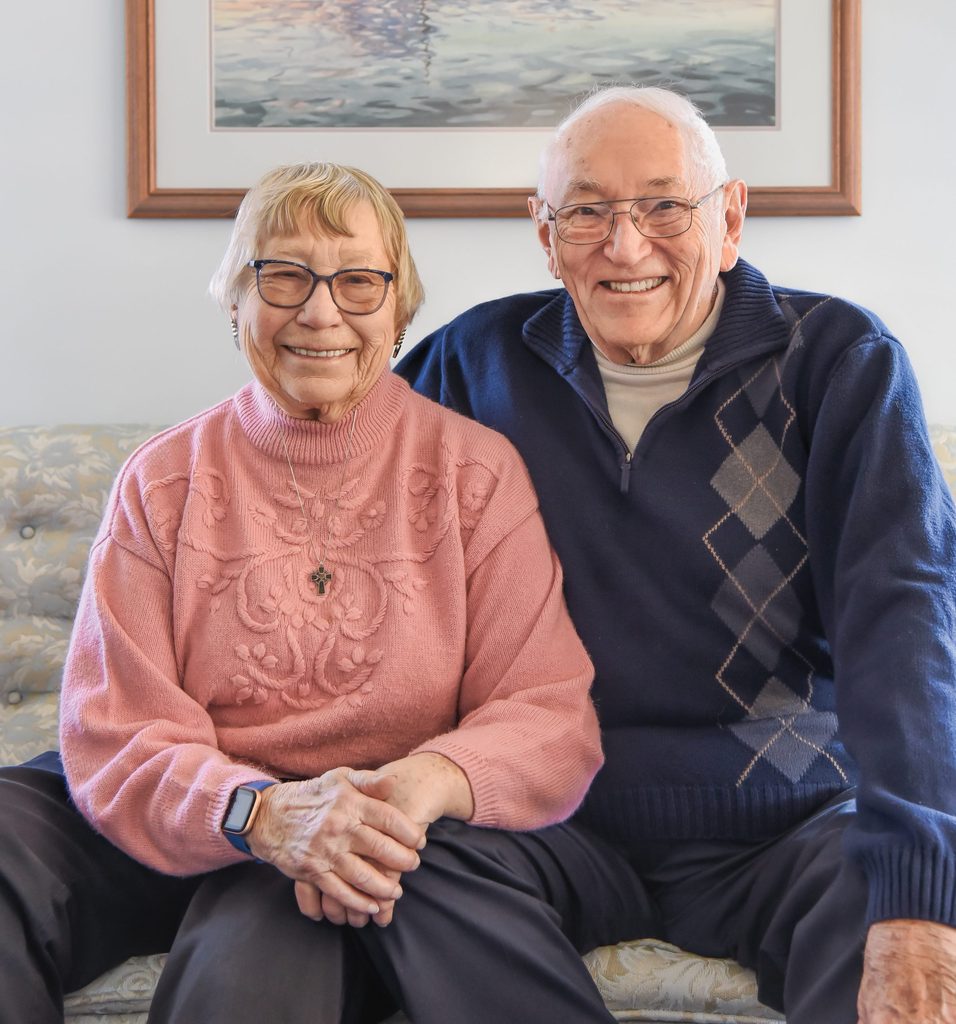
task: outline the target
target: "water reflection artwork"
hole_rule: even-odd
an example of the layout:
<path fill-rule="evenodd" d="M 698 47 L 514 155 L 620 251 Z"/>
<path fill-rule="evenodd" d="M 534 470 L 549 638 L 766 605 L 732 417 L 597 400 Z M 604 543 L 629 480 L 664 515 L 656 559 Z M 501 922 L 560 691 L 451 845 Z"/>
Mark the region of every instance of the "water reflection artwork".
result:
<path fill-rule="evenodd" d="M 672 86 L 693 98 L 713 126 L 772 127 L 776 121 L 778 0 L 212 0 L 215 129 L 452 128 L 547 127 L 560 120 L 580 96 L 596 85 L 629 81 Z"/>

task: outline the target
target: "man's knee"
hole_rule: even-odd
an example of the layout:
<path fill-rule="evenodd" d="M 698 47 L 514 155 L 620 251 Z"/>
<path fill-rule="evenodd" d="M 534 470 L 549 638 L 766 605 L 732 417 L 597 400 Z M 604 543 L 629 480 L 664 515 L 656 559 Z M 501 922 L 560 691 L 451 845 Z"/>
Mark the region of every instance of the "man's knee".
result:
<path fill-rule="evenodd" d="M 550 918 L 582 953 L 599 945 L 658 933 L 658 916 L 643 884 L 628 863 L 615 849 L 573 824 L 566 823 L 531 832 L 512 832 L 480 828 L 450 819 L 441 819 L 430 826 L 420 868 L 402 878 L 404 893 L 395 915 L 405 913 L 419 899 L 436 908 L 461 906 L 465 894 L 478 905 L 498 907 L 502 923 L 515 913 L 541 913 Z"/>

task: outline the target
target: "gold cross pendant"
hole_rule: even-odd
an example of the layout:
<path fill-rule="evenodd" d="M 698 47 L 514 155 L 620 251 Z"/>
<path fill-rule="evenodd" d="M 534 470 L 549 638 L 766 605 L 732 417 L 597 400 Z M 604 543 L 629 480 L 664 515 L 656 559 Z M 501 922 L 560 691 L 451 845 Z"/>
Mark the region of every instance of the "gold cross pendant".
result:
<path fill-rule="evenodd" d="M 327 571 L 324 564 L 320 564 L 318 568 L 311 573 L 309 579 L 317 588 L 318 595 L 324 595 L 326 592 L 326 584 L 332 580 L 333 574 L 331 571 Z"/>

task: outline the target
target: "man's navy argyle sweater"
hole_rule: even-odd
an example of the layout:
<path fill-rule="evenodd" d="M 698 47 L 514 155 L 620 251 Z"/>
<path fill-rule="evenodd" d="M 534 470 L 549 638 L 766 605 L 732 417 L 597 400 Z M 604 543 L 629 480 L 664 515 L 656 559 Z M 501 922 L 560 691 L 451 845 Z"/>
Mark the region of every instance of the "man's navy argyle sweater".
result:
<path fill-rule="evenodd" d="M 598 670 L 594 687 L 607 760 L 579 814 L 612 840 L 726 838 L 762 840 L 791 827 L 833 795 L 857 785 L 858 812 L 847 845 L 870 879 L 869 920 L 913 917 L 956 924 L 956 512 L 929 443 L 918 391 L 906 354 L 876 316 L 837 298 L 774 287 L 742 260 L 724 279 L 727 290 L 721 317 L 683 396 L 657 412 L 632 453 L 612 425 L 592 348 L 566 290 L 519 295 L 475 307 L 421 342 L 398 368 L 419 391 L 506 434 L 528 462 L 554 546 L 564 566 L 569 610 Z"/>

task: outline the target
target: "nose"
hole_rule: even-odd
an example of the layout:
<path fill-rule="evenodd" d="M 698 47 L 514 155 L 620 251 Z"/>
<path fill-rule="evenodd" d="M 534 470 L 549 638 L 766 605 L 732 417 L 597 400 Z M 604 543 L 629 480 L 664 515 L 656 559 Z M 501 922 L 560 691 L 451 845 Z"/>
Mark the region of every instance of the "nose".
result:
<path fill-rule="evenodd" d="M 300 323 L 316 327 L 324 327 L 339 324 L 342 320 L 342 313 L 332 300 L 330 285 L 328 281 L 319 281 L 308 300 L 299 309 L 296 318 Z"/>
<path fill-rule="evenodd" d="M 607 257 L 617 263 L 628 264 L 635 263 L 648 252 L 651 246 L 651 240 L 639 232 L 627 210 L 615 211 L 611 233 L 605 243 L 605 250 Z"/>

